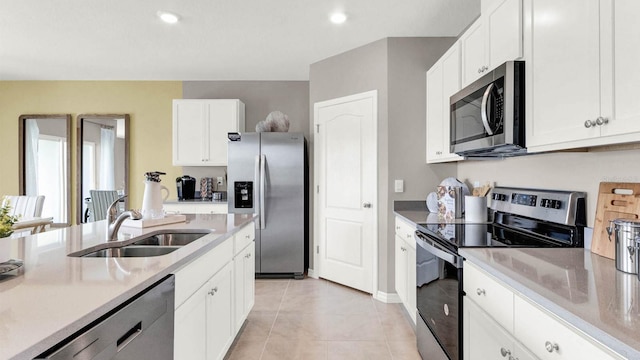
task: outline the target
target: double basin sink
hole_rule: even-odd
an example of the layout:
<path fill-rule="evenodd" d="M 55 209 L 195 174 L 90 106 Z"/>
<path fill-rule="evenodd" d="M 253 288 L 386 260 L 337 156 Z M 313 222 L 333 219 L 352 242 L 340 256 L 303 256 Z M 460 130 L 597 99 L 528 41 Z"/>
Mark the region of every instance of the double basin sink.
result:
<path fill-rule="evenodd" d="M 109 242 L 91 247 L 80 251 L 69 254 L 70 257 L 149 257 L 165 255 L 174 251 L 210 233 L 202 231 L 190 232 L 170 230 L 168 231 L 160 231 L 144 235 L 141 237 L 125 241 Z"/>

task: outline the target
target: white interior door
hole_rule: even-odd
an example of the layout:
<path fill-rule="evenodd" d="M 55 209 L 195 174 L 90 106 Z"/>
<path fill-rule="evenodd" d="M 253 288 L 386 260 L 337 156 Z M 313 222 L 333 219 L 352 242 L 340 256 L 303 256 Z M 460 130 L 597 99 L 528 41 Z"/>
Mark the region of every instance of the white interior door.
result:
<path fill-rule="evenodd" d="M 315 143 L 315 180 L 316 184 L 315 203 L 315 237 L 318 247 L 315 263 L 320 277 L 369 293 L 374 291 L 377 237 L 377 208 L 376 204 L 377 174 L 376 166 L 377 162 L 376 130 L 377 122 L 377 91 L 364 93 L 314 104 L 314 122 L 316 126 Z"/>

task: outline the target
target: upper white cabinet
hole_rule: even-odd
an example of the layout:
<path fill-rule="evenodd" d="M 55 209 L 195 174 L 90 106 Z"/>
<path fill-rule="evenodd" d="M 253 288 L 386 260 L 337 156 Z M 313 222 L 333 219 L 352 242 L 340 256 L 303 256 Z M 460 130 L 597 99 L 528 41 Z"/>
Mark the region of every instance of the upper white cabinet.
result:
<path fill-rule="evenodd" d="M 460 160 L 463 158 L 450 152 L 450 111 L 449 100 L 450 96 L 460 90 L 460 42 L 456 42 L 432 67 L 427 73 L 426 78 L 426 87 L 427 91 L 426 98 L 427 109 L 426 118 L 426 127 L 427 131 L 426 138 L 426 159 L 427 163 L 434 163 Z"/>
<path fill-rule="evenodd" d="M 521 59 L 523 55 L 523 17 L 522 0 L 483 0 L 481 4 L 481 17 L 468 28 L 460 37 L 462 56 L 462 87 L 466 86 L 479 78 L 486 73 L 507 61 Z"/>
<path fill-rule="evenodd" d="M 227 166 L 227 132 L 244 132 L 244 122 L 245 108 L 244 103 L 236 99 L 179 99 L 173 101 L 173 166 Z"/>
<path fill-rule="evenodd" d="M 632 0 L 602 1 L 594 0 L 576 0 L 559 2 L 551 0 L 526 1 L 524 9 L 525 22 L 529 27 L 525 33 L 525 56 L 527 60 L 526 79 L 527 105 L 527 146 L 530 151 L 543 151 L 640 141 L 640 104 L 633 95 L 640 93 L 640 48 L 632 46 L 640 36 L 640 29 L 633 14 L 640 13 L 640 2 Z"/>

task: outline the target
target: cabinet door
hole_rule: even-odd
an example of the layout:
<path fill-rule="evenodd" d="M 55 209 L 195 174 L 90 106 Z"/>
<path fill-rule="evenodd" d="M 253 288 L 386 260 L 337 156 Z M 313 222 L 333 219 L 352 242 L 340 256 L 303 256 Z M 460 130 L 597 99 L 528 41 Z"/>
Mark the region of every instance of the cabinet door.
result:
<path fill-rule="evenodd" d="M 234 290 L 235 298 L 234 302 L 235 308 L 234 312 L 235 332 L 239 331 L 243 323 L 247 317 L 254 304 L 255 295 L 255 243 L 251 242 L 246 248 L 236 255 L 234 262 Z"/>
<path fill-rule="evenodd" d="M 640 102 L 638 96 L 640 89 L 640 48 L 630 44 L 636 44 L 640 38 L 640 26 L 638 26 L 637 14 L 640 13 L 640 1 L 634 0 L 618 0 L 610 2 L 603 2 L 607 5 L 601 5 L 602 39 L 601 49 L 603 62 L 602 67 L 602 96 L 603 106 L 601 115 L 609 120 L 608 124 L 601 126 L 601 132 L 602 136 L 626 134 L 640 131 Z"/>
<path fill-rule="evenodd" d="M 417 303 L 416 278 L 416 249 L 410 246 L 407 246 L 407 285 L 406 283 L 407 291 L 407 300 L 406 304 L 407 310 L 415 326 L 416 321 Z"/>
<path fill-rule="evenodd" d="M 480 360 L 505 358 L 509 358 L 509 355 L 514 355 L 514 339 L 490 317 L 473 302 L 467 297 L 463 297 L 463 351 L 465 360 Z"/>
<path fill-rule="evenodd" d="M 522 44 L 523 40 L 522 11 L 522 0 L 494 0 L 489 2 L 485 1 L 482 2 L 482 17 L 485 25 L 488 53 L 488 58 L 489 68 L 493 69 L 507 61 L 516 60 L 522 58 L 523 54 Z"/>
<path fill-rule="evenodd" d="M 194 206 L 194 213 L 199 214 L 227 214 L 228 207 L 226 203 L 199 203 Z"/>
<path fill-rule="evenodd" d="M 476 80 L 487 72 L 489 68 L 486 58 L 486 43 L 485 39 L 486 35 L 483 26 L 482 17 L 474 22 L 460 38 L 462 59 L 461 67 L 462 79 L 462 88 Z"/>
<path fill-rule="evenodd" d="M 403 304 L 407 304 L 407 270 L 408 266 L 407 261 L 407 251 L 405 243 L 403 239 L 397 235 L 395 237 L 395 283 L 396 291 L 400 298 Z"/>
<path fill-rule="evenodd" d="M 208 100 L 206 104 L 207 110 L 206 133 L 207 131 L 209 140 L 205 150 L 206 158 L 205 165 L 210 166 L 227 166 L 227 156 L 228 132 L 236 132 L 240 131 L 239 127 L 240 115 L 240 102 L 237 100 Z"/>
<path fill-rule="evenodd" d="M 442 153 L 440 157 L 441 161 L 453 161 L 462 160 L 462 157 L 450 152 L 450 131 L 451 127 L 450 118 L 451 113 L 450 108 L 450 97 L 456 93 L 461 89 L 460 62 L 461 62 L 460 43 L 456 42 L 442 57 L 442 88 L 443 96 L 442 137 Z"/>
<path fill-rule="evenodd" d="M 600 135 L 599 126 L 585 127 L 585 120 L 594 121 L 600 115 L 599 43 L 599 0 L 593 0 L 536 0 L 528 3 L 527 16 L 532 24 L 532 30 L 526 32 L 530 37 L 526 69 L 526 90 L 528 101 L 527 106 L 527 146 L 532 147 L 592 138 Z"/>
<path fill-rule="evenodd" d="M 205 143 L 207 134 L 203 133 L 205 120 L 207 111 L 201 100 L 173 100 L 173 165 L 184 165 L 199 166 L 203 163 L 205 155 Z"/>
<path fill-rule="evenodd" d="M 426 163 L 432 163 L 437 162 L 443 154 L 444 140 L 442 136 L 443 132 L 443 124 L 444 120 L 443 113 L 443 79 L 442 62 L 439 61 L 429 69 L 426 75 L 426 147 Z"/>
<path fill-rule="evenodd" d="M 164 203 L 163 206 L 164 211 L 168 214 L 190 214 L 195 213 L 195 209 L 194 205 L 186 204 L 168 204 Z"/>
<path fill-rule="evenodd" d="M 233 330 L 233 310 L 232 305 L 233 301 L 232 278 L 233 265 L 230 263 L 221 270 L 207 283 L 206 308 L 206 321 L 207 359 L 222 359 L 232 343 L 234 333 Z"/>
<path fill-rule="evenodd" d="M 174 359 L 188 359 L 203 360 L 207 359 L 206 353 L 207 339 L 207 330 L 206 309 L 209 287 L 206 283 L 192 295 L 181 305 L 175 310 L 174 319 Z"/>

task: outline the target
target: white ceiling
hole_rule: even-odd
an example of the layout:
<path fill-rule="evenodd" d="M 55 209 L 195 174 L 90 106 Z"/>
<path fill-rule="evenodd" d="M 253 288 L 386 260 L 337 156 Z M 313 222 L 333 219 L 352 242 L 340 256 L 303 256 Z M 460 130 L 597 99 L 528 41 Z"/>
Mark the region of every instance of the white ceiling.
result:
<path fill-rule="evenodd" d="M 0 80 L 308 80 L 309 64 L 386 37 L 443 36 L 457 36 L 480 12 L 480 0 L 170 0 L 1 0 L 0 5 Z M 174 25 L 163 24 L 156 16 L 158 10 L 173 11 L 181 16 L 181 22 Z M 345 24 L 336 27 L 328 21 L 329 14 L 337 10 L 345 11 L 349 17 Z"/>

